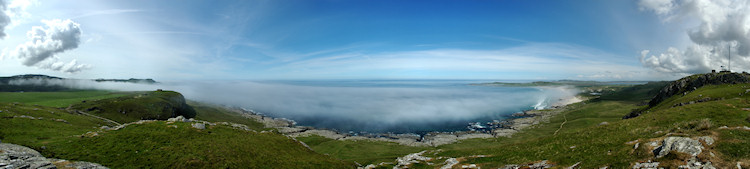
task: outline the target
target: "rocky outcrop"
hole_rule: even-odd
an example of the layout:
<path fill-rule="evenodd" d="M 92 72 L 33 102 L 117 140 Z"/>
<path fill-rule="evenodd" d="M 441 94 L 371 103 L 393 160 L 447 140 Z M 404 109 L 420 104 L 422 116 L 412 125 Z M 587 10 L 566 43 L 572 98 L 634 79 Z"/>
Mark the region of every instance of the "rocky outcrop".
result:
<path fill-rule="evenodd" d="M 18 145 L 5 143 L 0 143 L 0 167 L 5 168 L 56 168 L 51 162 L 44 157 L 38 152 L 30 148 Z"/>
<path fill-rule="evenodd" d="M 433 158 L 421 156 L 427 151 L 421 151 L 421 152 L 409 154 L 405 156 L 401 157 L 398 157 L 396 161 L 397 161 L 398 164 L 392 168 L 395 168 L 393 169 L 400 168 L 409 168 L 410 165 L 416 163 L 420 163 L 420 161 L 424 162 L 432 160 L 432 159 Z"/>
<path fill-rule="evenodd" d="M 454 165 L 459 164 L 459 161 L 455 158 L 451 158 L 447 159 L 444 163 L 444 165 L 440 168 L 443 169 L 451 169 Z"/>
<path fill-rule="evenodd" d="M 662 141 L 662 145 L 654 150 L 654 153 L 657 158 L 659 158 L 669 154 L 670 151 L 674 151 L 688 154 L 692 156 L 696 156 L 702 152 L 703 147 L 699 141 L 690 138 L 684 137 L 668 137 Z"/>
<path fill-rule="evenodd" d="M 547 163 L 549 162 L 545 160 L 534 163 L 528 164 L 514 164 L 506 165 L 500 169 L 523 169 L 527 168 L 534 169 L 543 169 L 550 168 L 554 167 L 554 165 Z"/>
<path fill-rule="evenodd" d="M 734 73 L 724 72 L 720 73 L 699 74 L 686 77 L 675 81 L 666 86 L 659 91 L 657 95 L 648 102 L 649 107 L 653 107 L 657 105 L 667 99 L 675 95 L 680 94 L 685 94 L 706 85 L 733 84 L 742 83 L 746 83 L 750 82 L 750 74 L 746 73 Z M 643 111 L 634 111 L 629 114 L 623 117 L 624 119 L 636 117 L 640 115 Z"/>
<path fill-rule="evenodd" d="M 657 169 L 659 165 L 659 162 L 653 162 L 649 161 L 647 162 L 641 163 L 637 162 L 633 165 L 632 169 Z"/>
<path fill-rule="evenodd" d="M 45 158 L 38 152 L 30 148 L 18 145 L 5 143 L 0 143 L 0 168 L 29 168 L 52 169 L 57 168 L 58 165 L 65 168 L 86 169 L 106 169 L 108 168 L 95 163 L 85 162 L 70 162 L 66 160 L 50 159 Z"/>
<path fill-rule="evenodd" d="M 742 83 L 746 83 L 750 82 L 750 74 L 744 73 L 710 73 L 706 74 L 702 74 L 690 76 L 683 78 L 673 82 L 669 85 L 664 88 L 649 102 L 649 106 L 655 106 L 672 96 L 678 94 L 695 90 L 705 85 L 732 84 Z"/>

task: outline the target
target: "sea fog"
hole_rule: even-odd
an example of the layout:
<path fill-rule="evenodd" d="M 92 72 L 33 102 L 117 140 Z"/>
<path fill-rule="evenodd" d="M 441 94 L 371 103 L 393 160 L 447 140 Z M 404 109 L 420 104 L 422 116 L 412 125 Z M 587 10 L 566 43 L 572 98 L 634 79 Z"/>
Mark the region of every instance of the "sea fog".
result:
<path fill-rule="evenodd" d="M 181 92 L 187 99 L 246 108 L 272 117 L 285 118 L 296 121 L 298 125 L 337 130 L 343 132 L 370 132 L 421 133 L 432 131 L 464 131 L 469 122 L 487 122 L 507 118 L 510 114 L 531 109 L 541 109 L 561 99 L 573 97 L 578 91 L 570 87 L 505 87 L 469 85 L 494 81 L 458 80 L 355 80 L 321 81 L 201 81 L 165 82 L 157 84 L 138 84 L 111 82 L 92 82 L 88 80 L 62 80 L 54 82 L 45 82 L 46 85 L 54 84 L 77 88 L 119 90 L 132 91 L 161 89 Z M 14 82 L 18 84 L 39 83 L 32 81 Z"/>

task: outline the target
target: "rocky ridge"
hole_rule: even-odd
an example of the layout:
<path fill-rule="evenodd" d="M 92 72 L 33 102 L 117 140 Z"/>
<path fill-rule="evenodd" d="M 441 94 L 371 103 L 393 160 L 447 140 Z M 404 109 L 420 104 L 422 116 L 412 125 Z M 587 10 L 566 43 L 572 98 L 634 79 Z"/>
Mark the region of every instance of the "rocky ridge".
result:
<path fill-rule="evenodd" d="M 701 87 L 707 85 L 731 84 L 746 83 L 750 83 L 750 74 L 745 72 L 741 73 L 725 72 L 719 72 L 721 73 L 716 73 L 698 74 L 682 78 L 671 83 L 660 90 L 648 103 L 649 107 L 653 107 L 673 96 L 678 94 L 682 94 L 684 95 Z M 643 113 L 642 111 L 638 110 L 639 111 L 634 111 L 627 115 L 622 118 L 625 119 L 636 117 Z M 706 101 L 712 100 L 710 98 Z M 680 105 L 673 105 L 676 106 L 682 106 Z M 690 103 L 685 103 L 684 105 Z"/>

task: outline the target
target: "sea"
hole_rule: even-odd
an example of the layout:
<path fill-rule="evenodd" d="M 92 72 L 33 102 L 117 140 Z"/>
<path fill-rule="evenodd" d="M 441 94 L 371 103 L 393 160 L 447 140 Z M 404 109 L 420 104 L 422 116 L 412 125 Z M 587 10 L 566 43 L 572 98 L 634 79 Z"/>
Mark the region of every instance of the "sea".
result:
<path fill-rule="evenodd" d="M 258 81 L 246 84 L 248 87 L 243 89 L 246 94 L 241 106 L 268 116 L 293 120 L 299 125 L 352 133 L 414 133 L 466 131 L 468 124 L 474 122 L 484 123 L 510 118 L 511 114 L 533 109 L 543 109 L 556 102 L 573 96 L 579 92 L 570 87 L 511 87 L 476 85 L 484 83 L 497 82 L 496 80 L 308 80 L 287 80 L 283 81 Z M 508 80 L 500 82 L 524 83 L 529 81 L 515 80 Z"/>

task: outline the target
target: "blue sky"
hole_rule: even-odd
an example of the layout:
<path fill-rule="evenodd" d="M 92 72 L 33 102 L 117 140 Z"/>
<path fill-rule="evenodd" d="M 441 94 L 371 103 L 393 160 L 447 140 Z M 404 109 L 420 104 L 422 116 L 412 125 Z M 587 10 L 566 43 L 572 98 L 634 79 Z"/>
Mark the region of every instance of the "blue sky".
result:
<path fill-rule="evenodd" d="M 685 34 L 702 21 L 687 19 L 675 21 L 668 19 L 676 12 L 658 13 L 659 6 L 649 6 L 649 0 L 635 1 L 624 0 L 608 1 L 585 0 L 563 1 L 395 1 L 292 0 L 284 1 L 161 1 L 143 0 L 103 1 L 96 0 L 56 1 L 7 0 L 10 22 L 5 28 L 6 37 L 0 41 L 3 56 L 0 60 L 0 75 L 35 73 L 77 78 L 111 78 L 200 79 L 511 79 L 545 80 L 566 79 L 597 80 L 654 80 L 673 79 L 683 75 L 705 70 L 709 65 L 692 69 L 670 69 L 666 59 L 679 57 L 661 57 L 658 53 L 671 54 L 669 48 L 688 48 L 695 43 Z M 48 19 L 72 22 L 53 22 L 65 26 L 76 25 L 80 30 L 80 38 L 77 47 L 64 48 L 32 65 L 16 49 L 29 40 L 26 33 L 35 26 L 54 26 Z M 682 1 L 667 1 L 677 7 Z M 687 51 L 676 54 L 688 56 Z"/>

